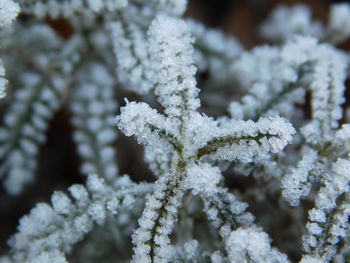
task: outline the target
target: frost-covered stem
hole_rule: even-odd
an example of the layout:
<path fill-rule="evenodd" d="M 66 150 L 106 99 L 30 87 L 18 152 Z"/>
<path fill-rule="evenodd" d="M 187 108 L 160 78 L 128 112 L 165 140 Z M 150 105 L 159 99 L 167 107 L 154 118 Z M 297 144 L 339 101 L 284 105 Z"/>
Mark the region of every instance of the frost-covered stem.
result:
<path fill-rule="evenodd" d="M 196 157 L 199 159 L 206 157 L 215 159 L 234 160 L 241 160 L 249 163 L 253 158 L 257 157 L 264 152 L 269 152 L 276 153 L 282 149 L 290 142 L 295 131 L 291 124 L 284 119 L 278 117 L 276 118 L 260 118 L 258 122 L 237 120 L 228 121 L 224 126 L 223 124 L 224 132 L 222 136 L 213 136 L 214 138 L 208 141 L 205 146 L 198 149 Z M 239 154 L 238 151 L 245 151 L 244 154 Z"/>
<path fill-rule="evenodd" d="M 113 46 L 114 53 L 116 57 L 118 76 L 119 80 L 125 88 L 141 94 L 147 93 L 152 88 L 152 84 L 149 80 L 148 72 L 149 62 L 148 52 L 146 48 L 147 43 L 145 29 L 135 22 L 130 18 L 136 14 L 130 14 L 119 11 L 118 14 L 118 20 L 116 21 L 108 22 L 107 26 L 109 29 Z"/>
<path fill-rule="evenodd" d="M 249 136 L 237 138 L 238 137 L 230 137 L 216 138 L 210 141 L 203 147 L 199 149 L 196 157 L 199 159 L 206 156 L 214 154 L 222 148 L 228 146 L 238 145 L 241 141 L 247 140 L 247 141 L 251 140 L 258 141 L 263 138 L 267 138 L 268 139 L 275 136 L 269 135 L 260 135 L 256 136 Z"/>
<path fill-rule="evenodd" d="M 148 197 L 144 211 L 139 221 L 139 227 L 135 232 L 133 236 L 133 243 L 135 244 L 133 260 L 134 263 L 167 262 L 171 258 L 170 241 L 169 237 L 177 220 L 177 210 L 181 205 L 184 192 L 183 182 L 185 178 L 185 162 L 179 160 L 176 166 L 170 174 L 162 176 L 155 184 L 155 190 L 153 194 Z"/>
<path fill-rule="evenodd" d="M 170 117 L 178 118 L 182 123 L 184 119 L 191 112 L 199 108 L 200 102 L 197 96 L 199 91 L 196 87 L 196 83 L 195 74 L 196 70 L 192 56 L 193 50 L 192 44 L 194 40 L 190 33 L 186 24 L 182 21 L 161 16 L 158 16 L 152 23 L 148 32 L 149 42 L 149 50 L 152 64 L 152 80 L 155 86 L 155 93 L 158 97 L 159 102 L 165 107 L 165 113 Z M 182 131 L 183 124 L 180 128 Z"/>
<path fill-rule="evenodd" d="M 330 261 L 336 253 L 338 248 L 334 246 L 336 241 L 334 236 L 336 229 L 341 229 L 342 226 L 339 226 L 339 216 L 343 214 L 349 214 L 349 203 L 350 201 L 349 194 L 343 192 L 336 200 L 336 206 L 328 215 L 327 213 L 327 218 L 325 222 L 321 224 L 322 228 L 322 232 L 321 235 L 317 236 L 317 246 L 310 249 L 309 254 L 315 256 L 321 257 L 326 262 Z M 345 219 L 345 226 L 342 227 L 347 227 L 348 225 L 347 219 Z M 343 229 L 339 231 L 344 231 Z"/>
<path fill-rule="evenodd" d="M 137 185 L 131 182 L 127 177 L 119 178 L 119 188 L 110 187 L 104 184 L 104 181 L 100 179 L 95 175 L 89 175 L 87 182 L 87 188 L 81 185 L 74 185 L 69 188 L 71 195 L 75 201 L 74 203 L 67 195 L 62 192 L 55 192 L 51 197 L 52 207 L 47 204 L 43 203 L 38 204 L 28 215 L 23 217 L 20 221 L 19 232 L 12 237 L 9 243 L 12 248 L 11 254 L 14 262 L 43 262 L 38 260 L 45 253 L 51 253 L 54 251 L 58 251 L 62 253 L 69 253 L 75 243 L 79 242 L 85 235 L 93 229 L 94 222 L 100 225 L 104 224 L 107 217 L 117 214 L 121 211 L 131 209 L 137 197 L 142 198 L 153 190 L 153 186 L 149 184 L 141 184 Z M 54 256 L 51 255 L 48 262 L 56 262 Z"/>
<path fill-rule="evenodd" d="M 65 92 L 71 80 L 68 76 L 73 73 L 74 66 L 78 66 L 81 61 L 80 53 L 76 52 L 79 46 L 79 51 L 84 52 L 79 38 L 73 38 L 60 49 L 55 45 L 55 51 L 51 53 L 50 59 L 43 60 L 40 54 L 30 55 L 29 52 L 23 49 L 19 49 L 20 55 L 24 57 L 26 61 L 31 67 L 35 69 L 34 73 L 27 73 L 20 76 L 22 88 L 15 92 L 13 103 L 7 111 L 4 118 L 4 126 L 0 128 L 0 158 L 3 162 L 0 172 L 0 177 L 7 175 L 5 182 L 6 189 L 13 194 L 20 194 L 24 185 L 33 180 L 33 174 L 36 169 L 36 160 L 39 145 L 45 141 L 48 124 L 54 113 L 59 107 Z M 33 40 L 52 41 L 52 31 L 49 31 L 46 27 L 40 28 L 33 27 L 33 33 L 27 41 Z M 38 33 L 42 29 L 44 37 Z M 59 39 L 54 39 L 59 43 Z"/>
<path fill-rule="evenodd" d="M 313 118 L 320 121 L 321 125 L 321 135 L 326 141 L 330 141 L 330 129 L 338 127 L 338 121 L 341 115 L 341 109 L 340 107 L 344 100 L 343 95 L 345 88 L 343 81 L 346 79 L 346 72 L 347 64 L 345 63 L 335 55 L 332 57 L 320 60 L 315 64 L 313 73 L 315 80 L 311 85 L 312 93 L 312 104 L 311 102 Z"/>
<path fill-rule="evenodd" d="M 329 262 L 337 252 L 336 244 L 343 238 L 346 236 L 346 230 L 349 226 L 349 222 L 348 219 L 350 215 L 349 194 L 348 195 L 350 176 L 349 172 L 350 166 L 350 160 L 340 158 L 332 165 L 331 172 L 331 178 L 329 174 L 323 186 L 320 189 L 315 198 L 315 208 L 309 211 L 309 221 L 306 226 L 308 231 L 303 237 L 303 248 L 310 256 L 321 257 L 325 262 Z"/>
<path fill-rule="evenodd" d="M 334 231 L 333 227 L 339 224 L 337 216 L 339 216 L 339 214 L 343 214 L 345 212 L 342 210 L 349 209 L 345 207 L 348 206 L 350 199 L 348 194 L 346 193 L 342 193 L 336 200 L 336 207 L 329 215 L 325 224 L 324 229 L 323 227 L 324 230 L 320 238 L 320 241 L 317 247 L 311 250 L 316 254 L 319 255 L 323 258 L 330 258 L 329 251 L 327 251 L 327 247 L 330 246 L 333 248 L 334 246 L 333 242 L 331 241 L 334 237 L 332 231 Z"/>
<path fill-rule="evenodd" d="M 220 188 L 218 192 L 211 196 L 201 196 L 203 200 L 204 204 L 204 210 L 208 218 L 214 227 L 219 230 L 219 233 L 225 245 L 225 252 L 229 255 L 231 249 L 228 243 L 229 236 L 231 232 L 238 229 L 239 227 L 248 228 L 252 226 L 254 220 L 254 216 L 248 212 L 245 211 L 248 205 L 245 203 L 238 201 L 234 195 L 229 192 L 227 188 Z"/>
<path fill-rule="evenodd" d="M 59 83 L 53 83 L 52 87 L 46 86 L 45 80 L 40 80 L 38 76 L 27 76 L 32 79 L 27 81 L 32 83 L 25 87 L 28 90 L 21 90 L 17 92 L 15 101 L 5 117 L 5 125 L 2 130 L 0 159 L 4 160 L 0 172 L 0 177 L 4 177 L 7 173 L 5 184 L 8 191 L 13 194 L 17 194 L 21 191 L 24 184 L 32 180 L 32 173 L 36 168 L 35 158 L 38 152 L 37 145 L 43 143 L 45 139 L 45 132 L 48 125 L 48 121 L 53 117 L 53 112 L 58 108 L 60 97 L 63 93 Z"/>

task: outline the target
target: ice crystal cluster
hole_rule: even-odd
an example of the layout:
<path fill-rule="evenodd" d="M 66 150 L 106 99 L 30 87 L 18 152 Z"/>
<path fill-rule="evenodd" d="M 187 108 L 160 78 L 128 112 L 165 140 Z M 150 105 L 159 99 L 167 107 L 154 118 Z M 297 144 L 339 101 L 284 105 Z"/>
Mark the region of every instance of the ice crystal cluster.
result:
<path fill-rule="evenodd" d="M 68 105 L 73 131 L 72 135 L 81 161 L 80 171 L 87 183 L 71 185 L 67 190 L 52 193 L 50 204 L 41 202 L 19 220 L 17 231 L 8 241 L 9 251 L 0 258 L 1 263 L 127 262 L 139 263 L 205 262 L 220 263 L 273 263 L 296 262 L 307 263 L 350 262 L 350 125 L 344 111 L 347 104 L 346 81 L 349 74 L 349 54 L 337 46 L 350 37 L 350 4 L 330 5 L 328 22 L 315 21 L 308 6 L 302 5 L 277 7 L 260 27 L 260 35 L 271 43 L 247 50 L 236 38 L 183 16 L 187 6 L 186 0 L 20 0 L 0 0 L 0 96 L 6 107 L 0 129 L 0 177 L 3 191 L 12 196 L 20 196 L 29 184 L 34 183 L 40 162 L 38 157 L 52 119 L 57 110 Z M 132 135 L 143 148 L 144 160 L 153 176 L 142 175 L 145 182 L 133 179 L 141 175 L 121 174 L 117 156 L 129 154 L 127 149 L 117 148 L 116 139 Z M 225 112 L 215 112 L 213 117 L 206 115 L 206 105 L 217 101 L 201 102 L 201 94 L 207 94 L 211 86 L 218 87 L 216 97 L 231 96 Z M 289 237 L 276 240 L 268 224 L 283 217 L 288 218 Z M 70 32 L 67 36 L 54 27 L 61 22 L 69 24 Z M 274 208 L 255 215 L 259 202 Z M 241 187 L 242 180 L 252 180 L 259 186 Z M 106 243 L 110 243 L 112 251 L 105 250 Z M 287 242 L 294 239 L 292 247 Z M 131 97 L 121 98 L 122 93 Z"/>

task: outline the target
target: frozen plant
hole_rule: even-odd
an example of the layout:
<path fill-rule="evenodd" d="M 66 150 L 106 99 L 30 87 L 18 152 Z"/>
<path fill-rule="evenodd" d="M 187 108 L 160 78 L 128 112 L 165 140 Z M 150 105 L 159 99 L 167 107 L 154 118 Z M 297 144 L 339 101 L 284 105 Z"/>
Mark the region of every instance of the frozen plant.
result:
<path fill-rule="evenodd" d="M 236 38 L 215 29 L 209 29 L 192 19 L 182 19 L 187 4 L 186 0 L 74 0 L 0 1 L 0 96 L 5 97 L 5 86 L 10 87 L 5 102 L 9 102 L 0 129 L 0 176 L 4 190 L 11 195 L 20 195 L 34 178 L 41 163 L 37 160 L 51 121 L 58 109 L 69 105 L 74 140 L 81 163 L 80 172 L 87 183 L 68 186 L 69 195 L 63 191 L 53 191 L 50 204 L 41 202 L 19 220 L 17 231 L 7 242 L 11 250 L 0 258 L 0 263 L 132 262 L 137 263 L 177 263 L 188 262 L 236 263 L 246 262 L 281 263 L 288 262 L 313 263 L 348 262 L 350 257 L 350 125 L 342 109 L 346 101 L 346 83 L 349 73 L 349 54 L 335 46 L 350 36 L 350 4 L 331 5 L 328 25 L 312 20 L 310 9 L 304 5 L 278 7 L 260 28 L 262 36 L 277 43 L 273 45 L 261 45 L 247 51 Z M 139 175 L 124 175 L 118 163 L 118 155 L 128 155 L 128 149 L 116 146 L 116 139 L 125 140 L 124 136 L 132 136 L 143 146 L 144 161 L 155 178 L 141 177 L 151 182 L 138 182 Z M 227 107 L 226 115 L 215 112 L 214 118 L 207 115 L 200 96 L 212 87 L 216 87 L 217 96 L 223 99 L 228 94 L 232 101 Z M 236 94 L 234 90 L 222 90 L 231 83 L 236 85 L 240 93 Z M 59 23 L 67 23 L 67 33 L 55 28 Z M 271 225 L 276 226 L 278 235 Z"/>

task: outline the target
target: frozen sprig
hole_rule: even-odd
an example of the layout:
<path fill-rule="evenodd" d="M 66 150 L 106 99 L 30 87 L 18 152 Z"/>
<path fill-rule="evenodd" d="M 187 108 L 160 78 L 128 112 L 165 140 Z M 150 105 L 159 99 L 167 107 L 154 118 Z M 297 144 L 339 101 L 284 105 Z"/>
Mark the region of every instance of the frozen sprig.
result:
<path fill-rule="evenodd" d="M 22 217 L 18 229 L 19 232 L 12 237 L 9 242 L 11 249 L 11 255 L 13 262 L 54 262 L 59 259 L 62 260 L 56 262 L 64 262 L 64 254 L 69 253 L 74 245 L 76 243 L 82 240 L 93 228 L 95 223 L 102 226 L 105 223 L 106 217 L 115 215 L 121 212 L 132 209 L 133 205 L 137 199 L 142 197 L 153 189 L 152 185 L 146 184 L 138 184 L 133 183 L 126 177 L 121 177 L 117 179 L 116 186 L 106 186 L 104 180 L 93 174 L 88 176 L 86 186 L 80 185 L 73 185 L 68 189 L 73 200 L 64 193 L 59 191 L 55 192 L 51 198 L 51 206 L 45 203 L 40 203 L 35 206 L 27 216 Z"/>
<path fill-rule="evenodd" d="M 99 64 L 93 64 L 87 73 L 81 75 L 81 84 L 75 92 L 73 98 L 71 107 L 73 114 L 72 122 L 75 128 L 74 137 L 78 147 L 78 151 L 83 161 L 81 168 L 83 174 L 87 175 L 91 173 L 96 173 L 109 182 L 113 182 L 118 173 L 118 168 L 116 164 L 116 152 L 114 144 L 116 136 L 113 125 L 114 114 L 117 109 L 117 105 L 115 101 L 114 90 L 114 86 L 115 82 L 104 67 Z"/>
<path fill-rule="evenodd" d="M 259 262 L 288 262 L 286 257 L 271 247 L 269 237 L 253 224 L 254 216 L 247 211 L 247 204 L 238 200 L 224 184 L 220 169 L 224 170 L 231 164 L 234 174 L 245 175 L 258 172 L 265 178 L 282 177 L 282 194 L 293 206 L 308 194 L 314 182 L 322 186 L 316 196 L 316 207 L 310 211 L 304 243 L 305 251 L 301 263 L 328 262 L 337 249 L 338 257 L 331 260 L 344 263 L 349 241 L 348 221 L 349 209 L 347 156 L 350 150 L 350 131 L 348 123 L 339 128 L 342 113 L 347 67 L 346 54 L 323 42 L 339 43 L 349 36 L 349 8 L 348 4 L 332 5 L 328 27 L 312 20 L 310 10 L 303 5 L 277 12 L 267 25 L 266 36 L 286 43 L 281 47 L 262 46 L 243 53 L 239 42 L 217 30 L 208 30 L 202 25 L 189 20 L 188 25 L 175 18 L 164 17 L 164 14 L 179 16 L 183 14 L 187 1 L 161 0 L 90 0 L 43 0 L 37 1 L 23 0 L 24 16 L 13 31 L 0 36 L 4 48 L 3 59 L 8 69 L 6 74 L 15 88 L 21 78 L 29 76 L 20 72 L 29 68 L 32 76 L 41 76 L 38 83 L 46 90 L 48 84 L 62 84 L 67 80 L 76 91 L 71 101 L 77 140 L 84 164 L 83 173 L 97 172 L 113 186 L 107 186 L 95 176 L 89 177 L 87 187 L 77 186 L 71 193 L 72 198 L 60 191 L 52 194 L 52 206 L 40 204 L 27 216 L 34 224 L 22 219 L 11 256 L 0 259 L 0 263 L 21 262 L 66 262 L 65 255 L 70 252 L 74 244 L 85 236 L 95 222 L 101 224 L 121 207 L 129 208 L 146 193 L 150 193 L 144 212 L 139 221 L 139 227 L 133 234 L 134 262 L 219 263 L 254 261 Z M 126 190 L 144 191 L 124 177 L 112 178 L 117 172 L 113 161 L 115 152 L 111 145 L 116 133 L 107 130 L 111 113 L 116 111 L 116 104 L 112 102 L 115 84 L 106 71 L 94 63 L 105 63 L 111 72 L 115 66 L 115 58 L 111 54 L 113 44 L 118 66 L 116 79 L 126 88 L 144 94 L 154 87 L 159 101 L 165 109 L 157 112 L 145 103 L 127 102 L 117 119 L 118 126 L 128 136 L 135 136 L 145 147 L 145 158 L 157 178 L 155 191 L 149 189 L 140 195 L 114 196 Z M 214 119 L 196 111 L 200 105 L 195 77 L 196 70 L 194 62 L 198 68 L 209 72 L 209 84 L 231 84 L 233 80 L 249 91 L 241 100 L 230 105 L 231 119 L 225 117 Z M 213 240 L 202 245 L 192 239 L 197 230 L 192 224 L 204 214 L 195 210 L 202 207 L 210 222 L 219 232 L 223 245 Z M 62 41 L 57 36 L 64 32 L 50 30 L 49 26 L 41 26 L 37 32 L 27 25 L 39 17 L 44 18 L 53 28 L 57 22 L 47 17 L 63 18 L 72 25 L 72 34 Z M 20 139 L 30 139 L 16 145 L 24 152 L 36 150 L 30 142 L 42 137 L 44 131 L 18 127 L 26 133 Z M 15 155 L 12 168 L 32 172 L 33 157 L 24 153 L 22 159 Z M 130 216 L 118 216 L 117 221 L 124 223 L 123 234 L 129 233 L 133 224 L 129 222 L 136 211 L 132 211 Z M 63 52 L 73 55 L 63 61 L 54 53 L 64 46 L 74 47 Z M 284 152 L 280 151 L 291 141 L 295 132 L 289 121 L 279 116 L 287 117 L 299 131 L 292 145 Z M 120 251 L 124 251 L 123 240 L 113 231 L 112 235 Z M 152 24 L 147 44 L 146 30 L 156 13 L 163 13 Z M 40 105 L 34 107 L 42 114 L 52 115 L 53 111 Z M 179 214 L 180 224 L 175 228 L 183 195 L 186 208 Z M 24 113 L 22 105 L 29 105 L 25 99 L 13 107 Z M 293 221 L 304 207 L 293 208 Z M 0 67 L 0 87 L 4 86 L 4 72 Z M 0 140 L 8 142 L 6 132 L 0 132 Z M 108 25 L 112 33 L 111 42 L 104 26 Z M 95 199 L 115 198 L 103 204 Z M 238 186 L 248 197 L 251 190 Z M 283 202 L 276 201 L 269 204 L 284 206 Z M 310 101 L 312 107 L 298 106 Z M 4 154 L 4 163 L 13 155 Z M 83 67 L 75 63 L 83 57 Z M 27 89 L 30 81 L 17 90 Z M 264 195 L 264 187 L 260 187 L 259 196 Z M 82 211 L 83 217 L 76 216 L 75 211 Z M 41 124 L 37 119 L 32 126 L 36 127 Z M 226 249 L 226 255 L 215 249 Z M 76 45 L 71 45 L 73 39 L 78 40 Z M 62 96 L 71 90 L 63 89 Z M 198 40 L 191 38 L 190 30 Z M 293 38 L 296 33 L 305 36 Z M 88 50 L 81 40 L 87 42 Z M 173 229 L 180 230 L 172 235 Z"/>
<path fill-rule="evenodd" d="M 149 63 L 148 52 L 146 46 L 146 35 L 144 29 L 136 23 L 129 19 L 129 16 L 134 14 L 127 14 L 121 13 L 117 21 L 111 22 L 109 25 L 109 29 L 111 33 L 111 38 L 117 62 L 117 71 L 120 82 L 125 88 L 142 94 L 148 92 L 152 87 L 148 74 Z"/>
<path fill-rule="evenodd" d="M 252 121 L 233 120 L 227 121 L 217 132 L 220 134 L 212 137 L 215 137 L 207 142 L 206 145 L 200 148 L 197 155 L 200 158 L 204 156 L 214 160 L 228 160 L 233 161 L 238 160 L 244 162 L 251 162 L 255 159 L 266 158 L 268 153 L 276 153 L 282 150 L 285 146 L 291 142 L 293 135 L 295 131 L 291 124 L 283 118 L 277 117 L 273 118 L 261 118 L 256 123 Z"/>
<path fill-rule="evenodd" d="M 146 145 L 157 145 L 158 147 L 163 149 L 165 153 L 171 149 L 170 147 L 172 146 L 176 148 L 180 147 L 179 143 L 176 138 L 177 132 L 174 128 L 170 120 L 161 115 L 155 110 L 151 108 L 148 104 L 144 103 L 139 103 L 131 102 L 126 104 L 126 106 L 121 108 L 121 114 L 116 119 L 119 129 L 127 136 L 136 136 L 139 143 Z"/>
<path fill-rule="evenodd" d="M 345 159 L 338 159 L 332 166 L 329 176 L 317 194 L 315 200 L 315 207 L 309 211 L 309 221 L 306 226 L 307 228 L 307 234 L 303 236 L 303 247 L 306 253 L 312 256 L 318 256 L 322 258 L 322 262 L 329 262 L 336 253 L 336 245 L 339 241 L 340 238 L 344 238 L 346 235 L 346 230 L 348 227 L 348 218 L 350 214 L 349 196 L 350 168 L 350 161 Z"/>
<path fill-rule="evenodd" d="M 302 79 L 305 74 L 305 66 L 301 62 L 298 67 L 294 67 L 286 62 L 281 55 L 281 48 L 268 46 L 255 47 L 251 52 L 244 52 L 238 60 L 236 60 L 232 66 L 234 74 L 236 75 L 239 82 L 244 88 L 248 89 L 245 95 L 238 101 L 231 102 L 229 106 L 229 111 L 232 117 L 236 119 L 252 119 L 256 120 L 262 116 L 267 116 L 282 115 L 288 117 L 292 111 L 293 105 L 304 102 L 304 95 L 305 91 L 300 86 Z"/>
<path fill-rule="evenodd" d="M 26 54 L 20 63 L 32 65 L 32 70 L 19 75 L 17 80 L 21 86 L 14 94 L 14 101 L 6 112 L 4 118 L 4 124 L 0 131 L 0 158 L 2 162 L 2 166 L 0 170 L 0 177 L 4 177 L 4 184 L 7 191 L 12 194 L 19 194 L 23 189 L 26 184 L 32 181 L 37 167 L 37 158 L 40 144 L 44 143 L 46 139 L 46 132 L 48 128 L 48 124 L 61 103 L 61 99 L 68 85 L 70 78 L 67 76 L 71 74 L 74 67 L 80 60 L 79 52 L 77 52 L 78 46 L 82 52 L 84 50 L 79 38 L 72 38 L 63 45 L 63 44 L 50 28 L 43 26 L 34 25 L 27 31 L 19 31 L 19 38 L 24 40 L 17 45 L 26 45 L 27 52 L 32 52 L 32 60 L 26 61 Z M 37 50 L 40 42 L 44 42 L 43 50 Z M 46 48 L 50 50 L 48 54 L 42 55 Z"/>
<path fill-rule="evenodd" d="M 169 175 L 163 175 L 155 184 L 155 188 L 152 195 L 147 197 L 145 208 L 139 221 L 139 228 L 135 230 L 133 237 L 134 249 L 133 262 L 142 262 L 146 263 L 153 262 L 168 262 L 173 256 L 173 250 L 170 241 L 170 235 L 177 220 L 177 210 L 181 205 L 184 192 L 180 180 L 180 175 L 172 174 L 174 175 L 167 174 Z"/>
<path fill-rule="evenodd" d="M 330 132 L 330 128 L 338 128 L 338 122 L 342 116 L 342 110 L 341 106 L 344 102 L 345 81 L 347 76 L 348 61 L 342 53 L 325 45 L 322 45 L 316 55 L 316 58 L 318 63 L 314 66 L 310 88 L 312 92 L 312 101 L 311 99 L 312 115 L 313 119 L 318 120 L 321 125 L 321 135 L 325 140 L 329 140 Z"/>
<path fill-rule="evenodd" d="M 285 175 L 283 177 L 281 182 L 283 191 L 282 192 L 283 197 L 290 202 L 291 205 L 295 206 L 299 204 L 299 199 L 308 195 L 311 189 L 313 180 L 316 178 L 310 179 L 312 175 L 311 171 L 317 168 L 318 155 L 316 151 L 306 146 L 302 149 L 302 159 L 298 162 L 297 167 L 293 168 Z"/>
<path fill-rule="evenodd" d="M 216 229 L 220 230 L 220 236 L 225 240 L 226 249 L 230 249 L 226 241 L 229 236 L 231 232 L 241 227 L 247 228 L 253 226 L 254 216 L 250 213 L 246 211 L 248 204 L 245 203 L 238 200 L 235 195 L 229 192 L 227 188 L 223 188 L 219 187 L 215 194 L 210 196 L 202 195 L 202 197 L 204 204 L 204 210 L 209 220 Z"/>
<path fill-rule="evenodd" d="M 302 127 L 301 131 L 306 143 L 301 150 L 300 159 L 296 167 L 290 167 L 288 172 L 283 177 L 281 182 L 283 190 L 282 195 L 291 205 L 295 206 L 299 204 L 299 199 L 306 197 L 309 193 L 314 182 L 319 182 L 324 183 L 329 180 L 331 175 L 334 173 L 328 169 L 334 165 L 334 161 L 339 158 L 344 158 L 350 151 L 349 145 L 350 139 L 350 128 L 348 124 L 343 125 L 338 129 L 331 131 L 329 141 L 320 141 L 322 135 L 321 132 L 320 123 L 316 121 L 312 121 Z M 332 159 L 328 157 L 332 155 Z"/>
<path fill-rule="evenodd" d="M 0 142 L 0 158 L 2 161 L 2 166 L 0 172 L 0 177 L 4 177 L 4 185 L 8 192 L 12 194 L 19 194 L 22 190 L 25 184 L 33 180 L 33 173 L 35 172 L 37 165 L 36 161 L 39 145 L 45 141 L 45 131 L 47 130 L 48 122 L 52 117 L 54 111 L 58 108 L 59 104 L 58 100 L 62 87 L 60 82 L 55 83 L 50 87 L 43 81 L 38 74 L 27 74 L 22 76 L 22 89 L 17 91 L 15 95 L 15 101 L 5 116 L 4 121 L 4 125 L 0 130 L 1 135 Z"/>
<path fill-rule="evenodd" d="M 281 114 L 287 117 L 295 110 L 297 104 L 304 103 L 304 95 L 307 91 L 311 91 L 311 112 L 313 120 L 319 125 L 320 133 L 318 139 L 315 137 L 316 142 L 322 140 L 329 141 L 332 137 L 333 129 L 338 127 L 338 122 L 342 116 L 342 110 L 341 106 L 344 101 L 345 80 L 347 75 L 348 61 L 344 54 L 327 44 L 318 44 L 316 39 L 305 37 L 297 37 L 286 43 L 281 49 L 265 47 L 253 50 L 253 52 L 244 54 L 240 60 L 235 64 L 236 71 L 242 79 L 242 84 L 246 86 L 252 85 L 247 94 L 243 96 L 240 102 L 235 102 L 231 103 L 229 109 L 233 118 L 239 119 L 244 118 L 244 119 L 251 118 L 256 119 L 262 116 L 268 116 Z M 257 74 L 249 74 L 251 68 L 257 67 Z"/>
<path fill-rule="evenodd" d="M 191 35 L 187 25 L 182 21 L 162 16 L 158 16 L 152 23 L 148 31 L 149 43 L 149 50 L 151 58 L 151 62 L 152 72 L 151 79 L 155 86 L 155 93 L 158 97 L 159 102 L 165 107 L 165 114 L 176 117 L 180 116 L 184 117 L 189 112 L 195 110 L 200 106 L 200 102 L 197 96 L 199 91 L 196 86 L 196 81 L 195 77 L 196 69 L 194 65 L 193 54 L 193 45 L 194 39 Z"/>

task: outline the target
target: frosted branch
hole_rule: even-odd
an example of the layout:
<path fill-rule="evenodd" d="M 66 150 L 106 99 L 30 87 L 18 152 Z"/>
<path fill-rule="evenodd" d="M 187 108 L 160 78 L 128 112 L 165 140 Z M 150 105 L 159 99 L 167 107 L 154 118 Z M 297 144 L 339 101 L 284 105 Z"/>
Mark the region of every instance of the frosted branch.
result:
<path fill-rule="evenodd" d="M 308 254 L 322 257 L 323 261 L 321 262 L 329 262 L 336 253 L 336 245 L 340 238 L 344 238 L 346 235 L 346 230 L 348 227 L 348 218 L 350 214 L 349 197 L 348 195 L 350 176 L 349 172 L 350 168 L 350 160 L 339 159 L 332 165 L 331 176 L 325 181 L 324 185 L 319 191 L 315 199 L 315 207 L 309 211 L 309 221 L 307 224 L 307 234 L 303 236 L 303 245 L 304 249 Z"/>
<path fill-rule="evenodd" d="M 221 188 L 214 194 L 210 196 L 201 195 L 204 202 L 204 211 L 214 227 L 220 230 L 220 233 L 223 239 L 226 240 L 231 232 L 232 231 L 240 227 L 248 227 L 252 226 L 254 220 L 254 216 L 250 213 L 246 211 L 248 205 L 245 203 L 237 200 L 236 196 L 229 192 L 227 188 Z"/>
<path fill-rule="evenodd" d="M 177 139 L 176 135 L 177 133 L 169 119 L 157 113 L 157 111 L 151 108 L 145 103 L 140 103 L 130 102 L 125 106 L 121 108 L 121 114 L 116 118 L 116 122 L 119 128 L 127 136 L 131 136 L 133 135 L 137 138 L 138 142 L 147 145 L 156 145 L 161 148 L 165 151 L 170 151 L 169 146 L 171 146 L 177 150 L 181 150 L 181 146 Z"/>
<path fill-rule="evenodd" d="M 177 219 L 177 209 L 181 206 L 183 193 L 183 174 L 179 173 L 178 175 L 163 175 L 155 184 L 155 189 L 153 194 L 147 198 L 145 208 L 141 217 L 139 220 L 139 228 L 134 231 L 133 238 L 133 242 L 135 246 L 134 250 L 133 261 L 135 263 L 168 262 L 173 256 L 174 252 L 170 244 L 170 235 Z"/>
<path fill-rule="evenodd" d="M 42 26 L 32 26 L 28 32 L 20 32 L 19 37 L 25 40 L 19 44 L 24 44 L 29 46 L 28 51 L 32 51 L 33 60 L 29 61 L 22 60 L 21 63 L 27 63 L 34 67 L 32 71 L 19 75 L 18 79 L 21 86 L 14 94 L 14 100 L 4 117 L 4 126 L 0 128 L 0 158 L 2 162 L 2 166 L 0 170 L 0 177 L 6 177 L 4 183 L 6 190 L 12 194 L 19 194 L 23 189 L 24 185 L 32 181 L 37 167 L 37 160 L 39 145 L 45 142 L 48 123 L 52 118 L 54 113 L 59 107 L 61 103 L 61 99 L 68 85 L 70 79 L 66 76 L 72 73 L 73 66 L 80 62 L 80 55 L 76 52 L 78 45 L 82 51 L 83 49 L 80 45 L 80 38 L 73 38 L 62 46 L 62 42 L 58 39 L 48 27 Z M 35 50 L 36 46 L 41 40 L 51 49 L 50 56 L 43 56 L 43 54 Z"/>
<path fill-rule="evenodd" d="M 118 65 L 117 70 L 118 76 L 120 81 L 125 88 L 142 94 L 147 92 L 152 88 L 152 84 L 149 79 L 149 74 L 148 70 L 150 62 L 148 52 L 146 48 L 146 34 L 141 27 L 129 19 L 127 15 L 120 13 L 119 20 L 109 24 L 109 29 L 111 33 L 111 37 Z"/>
<path fill-rule="evenodd" d="M 21 219 L 18 228 L 19 232 L 12 237 L 9 243 L 12 249 L 11 254 L 14 262 L 56 262 L 54 261 L 42 261 L 45 259 L 52 259 L 61 258 L 63 261 L 63 255 L 70 252 L 74 244 L 82 240 L 93 228 L 94 223 L 100 225 L 104 224 L 106 217 L 115 215 L 122 211 L 131 209 L 137 197 L 142 197 L 153 189 L 151 185 L 143 184 L 137 185 L 133 183 L 126 177 L 119 177 L 117 187 L 110 187 L 105 184 L 104 180 L 95 175 L 89 175 L 86 186 L 78 185 L 74 185 L 69 188 L 73 201 L 64 193 L 58 191 L 53 194 L 51 200 L 52 206 L 45 203 L 39 203 L 29 214 Z"/>
<path fill-rule="evenodd" d="M 261 118 L 256 124 L 252 121 L 230 120 L 220 130 L 220 135 L 209 141 L 206 145 L 198 150 L 197 158 L 208 157 L 215 160 L 228 160 L 232 161 L 239 160 L 245 162 L 250 162 L 255 158 L 263 157 L 270 152 L 275 153 L 283 149 L 292 139 L 292 135 L 296 132 L 289 122 L 282 118 L 276 117 L 278 118 Z"/>
<path fill-rule="evenodd" d="M 283 197 L 290 202 L 291 205 L 296 206 L 299 204 L 299 199 L 308 195 L 312 187 L 312 183 L 314 179 L 310 179 L 312 170 L 316 168 L 318 159 L 318 155 L 316 151 L 306 146 L 302 151 L 302 159 L 298 163 L 296 168 L 291 168 L 291 170 L 283 177 L 281 182 L 283 191 L 282 192 Z"/>
<path fill-rule="evenodd" d="M 117 105 L 115 101 L 114 86 L 114 81 L 105 68 L 98 64 L 94 64 L 85 76 L 89 76 L 82 79 L 81 84 L 75 92 L 71 107 L 73 114 L 72 122 L 75 127 L 75 131 L 73 137 L 77 144 L 79 153 L 83 161 L 81 168 L 82 173 L 86 175 L 93 173 L 97 173 L 108 182 L 112 183 L 118 174 L 118 168 L 116 162 L 116 152 L 114 143 L 116 139 L 116 132 L 114 129 L 114 114 L 117 110 Z"/>
<path fill-rule="evenodd" d="M 163 16 L 158 16 L 152 23 L 148 31 L 149 43 L 149 48 L 152 70 L 151 80 L 155 86 L 155 93 L 158 97 L 159 102 L 165 107 L 165 113 L 170 116 L 178 117 L 180 116 L 184 117 L 188 112 L 196 110 L 200 106 L 200 102 L 197 97 L 198 91 L 196 84 L 195 74 L 196 70 L 192 56 L 193 50 L 192 44 L 194 40 L 190 33 L 188 26 L 183 21 Z"/>

